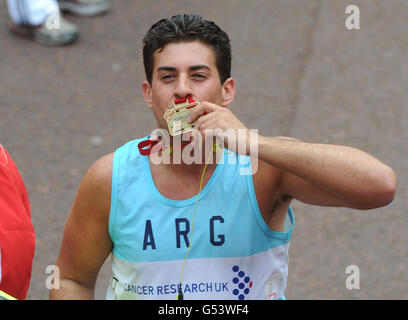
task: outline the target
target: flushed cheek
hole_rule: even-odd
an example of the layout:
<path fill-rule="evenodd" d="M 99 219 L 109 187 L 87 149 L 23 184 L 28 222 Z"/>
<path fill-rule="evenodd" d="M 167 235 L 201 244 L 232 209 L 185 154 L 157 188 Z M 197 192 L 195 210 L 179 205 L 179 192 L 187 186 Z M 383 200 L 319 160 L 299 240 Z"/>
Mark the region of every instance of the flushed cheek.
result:
<path fill-rule="evenodd" d="M 159 97 L 153 97 L 152 102 L 153 109 L 163 113 L 169 108 L 171 107 L 172 101 L 172 97 L 171 95 L 166 98 L 162 97 L 164 96 L 157 98 Z"/>
<path fill-rule="evenodd" d="M 200 101 L 206 101 L 211 102 L 216 104 L 220 104 L 222 100 L 221 93 L 221 88 L 217 87 L 215 88 L 211 86 L 210 86 L 203 90 L 202 94 L 198 93 L 197 94 L 197 99 Z"/>

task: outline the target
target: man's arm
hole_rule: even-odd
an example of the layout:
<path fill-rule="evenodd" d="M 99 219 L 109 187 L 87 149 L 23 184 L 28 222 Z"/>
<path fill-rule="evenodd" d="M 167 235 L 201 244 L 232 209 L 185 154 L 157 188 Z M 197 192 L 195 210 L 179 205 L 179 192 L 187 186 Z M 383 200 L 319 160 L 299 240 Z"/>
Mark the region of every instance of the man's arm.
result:
<path fill-rule="evenodd" d="M 394 171 L 374 157 L 358 149 L 346 146 L 303 142 L 295 139 L 288 139 L 265 137 L 259 136 L 258 158 L 281 170 L 280 181 L 278 185 L 279 193 L 283 196 L 288 196 L 313 205 L 348 207 L 363 210 L 373 209 L 387 205 L 393 200 L 397 182 Z"/>
<path fill-rule="evenodd" d="M 110 253 L 112 249 L 112 243 L 109 235 L 108 228 L 110 205 L 112 167 L 113 153 L 100 159 L 93 164 L 86 174 L 80 186 L 74 203 L 66 223 L 61 247 L 57 263 L 60 270 L 60 288 L 51 290 L 50 293 L 50 299 L 94 299 L 94 288 L 99 270 Z"/>
<path fill-rule="evenodd" d="M 372 156 L 358 149 L 346 146 L 301 142 L 296 139 L 279 137 L 264 137 L 259 135 L 249 134 L 249 129 L 227 108 L 203 101 L 192 113 L 190 120 L 192 122 L 198 119 L 195 128 L 204 134 L 206 129 L 222 129 L 226 134 L 222 137 L 226 147 L 232 151 L 250 153 L 250 143 L 258 143 L 258 158 L 263 161 L 278 169 L 279 180 L 278 189 L 279 198 L 294 198 L 312 205 L 347 207 L 364 210 L 385 206 L 393 200 L 397 183 L 396 175 L 393 170 Z M 239 135 L 238 130 L 246 130 L 246 135 Z M 246 142 L 239 141 L 239 137 L 246 137 Z M 237 147 L 242 143 L 247 146 L 243 148 Z M 256 135 L 256 140 L 250 137 Z M 229 129 L 233 129 L 233 135 Z"/>

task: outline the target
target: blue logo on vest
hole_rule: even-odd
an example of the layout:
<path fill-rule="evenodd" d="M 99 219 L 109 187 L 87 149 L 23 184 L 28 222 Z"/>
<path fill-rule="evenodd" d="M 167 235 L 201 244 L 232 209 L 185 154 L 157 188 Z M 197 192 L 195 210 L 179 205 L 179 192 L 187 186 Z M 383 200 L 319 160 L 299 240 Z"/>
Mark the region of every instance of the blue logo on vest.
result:
<path fill-rule="evenodd" d="M 234 276 L 232 280 L 233 284 L 237 287 L 232 291 L 235 296 L 240 300 L 244 300 L 246 295 L 248 295 L 253 283 L 248 275 L 246 275 L 244 271 L 239 269 L 239 266 L 235 265 L 234 267 L 233 265 L 232 271 L 234 272 Z"/>

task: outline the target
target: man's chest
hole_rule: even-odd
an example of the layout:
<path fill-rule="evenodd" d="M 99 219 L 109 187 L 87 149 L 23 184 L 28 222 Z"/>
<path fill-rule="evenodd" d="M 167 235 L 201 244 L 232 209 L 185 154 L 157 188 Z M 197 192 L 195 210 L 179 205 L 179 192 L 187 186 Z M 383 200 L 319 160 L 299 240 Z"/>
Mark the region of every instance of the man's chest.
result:
<path fill-rule="evenodd" d="M 281 233 L 284 229 L 284 225 L 290 202 L 282 202 L 279 195 L 278 185 L 279 179 L 279 171 L 267 164 L 257 159 L 251 159 L 252 175 L 252 182 L 256 197 L 258 207 L 263 219 L 270 229 Z M 209 167 L 205 172 L 200 190 L 200 176 L 198 175 L 194 178 L 179 175 L 167 174 L 159 168 L 151 167 L 152 177 L 156 188 L 164 197 L 174 200 L 183 200 L 198 196 L 199 192 L 206 186 L 214 172 L 215 168 Z M 231 186 L 231 190 L 223 200 L 226 202 L 232 201 L 238 195 L 235 191 L 234 186 Z"/>

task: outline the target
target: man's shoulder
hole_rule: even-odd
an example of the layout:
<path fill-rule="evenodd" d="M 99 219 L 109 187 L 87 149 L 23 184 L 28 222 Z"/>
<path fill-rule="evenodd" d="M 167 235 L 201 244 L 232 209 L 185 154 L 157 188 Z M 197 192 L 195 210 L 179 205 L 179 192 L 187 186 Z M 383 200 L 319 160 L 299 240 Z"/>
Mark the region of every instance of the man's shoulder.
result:
<path fill-rule="evenodd" d="M 85 179 L 87 179 L 94 184 L 111 186 L 114 163 L 115 154 L 118 154 L 118 159 L 125 158 L 132 158 L 140 156 L 138 145 L 141 141 L 148 138 L 147 136 L 141 138 L 130 140 L 120 146 L 114 151 L 101 157 L 92 164 L 85 176 Z"/>
<path fill-rule="evenodd" d="M 252 168 L 253 174 L 253 183 L 255 191 L 258 196 L 259 200 L 263 198 L 269 200 L 276 197 L 278 192 L 279 183 L 282 175 L 282 171 L 259 159 L 251 159 Z M 254 161 L 258 161 L 256 166 L 254 165 Z M 256 170 L 253 169 L 256 168 Z"/>
<path fill-rule="evenodd" d="M 133 154 L 139 154 L 138 150 L 138 146 L 139 142 L 147 138 L 149 136 L 141 138 L 135 139 L 128 141 L 119 147 L 114 151 L 101 157 L 93 163 L 89 170 L 93 173 L 96 174 L 96 178 L 103 179 L 107 178 L 111 179 L 112 175 L 114 157 L 116 152 L 126 153 Z"/>
<path fill-rule="evenodd" d="M 99 184 L 108 184 L 110 185 L 112 177 L 113 164 L 114 152 L 113 152 L 103 156 L 94 162 L 87 172 L 86 177 L 94 183 Z"/>
<path fill-rule="evenodd" d="M 274 167 L 268 163 L 259 159 L 255 157 L 251 157 L 251 165 L 252 169 L 253 179 L 260 180 L 261 180 L 263 185 L 266 187 L 276 186 L 277 183 L 282 173 L 282 171 L 277 168 Z"/>
<path fill-rule="evenodd" d="M 100 158 L 93 163 L 85 174 L 79 187 L 76 199 L 77 206 L 73 205 L 84 212 L 97 211 L 109 212 L 112 175 L 112 165 L 114 153 L 110 153 Z"/>

